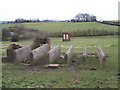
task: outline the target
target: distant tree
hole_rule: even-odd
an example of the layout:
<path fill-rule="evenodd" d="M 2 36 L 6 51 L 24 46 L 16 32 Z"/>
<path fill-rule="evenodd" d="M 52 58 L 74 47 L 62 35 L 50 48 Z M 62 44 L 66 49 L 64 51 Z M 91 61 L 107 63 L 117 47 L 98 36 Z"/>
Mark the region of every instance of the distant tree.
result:
<path fill-rule="evenodd" d="M 71 22 L 76 22 L 76 19 L 71 19 Z"/>
<path fill-rule="evenodd" d="M 19 19 L 15 19 L 15 23 L 22 23 L 26 21 L 22 18 L 17 18 Z"/>
<path fill-rule="evenodd" d="M 37 18 L 36 22 L 40 22 L 39 18 Z"/>
<path fill-rule="evenodd" d="M 83 18 L 82 17 L 81 13 L 80 13 L 76 15 L 75 18 L 78 22 L 79 21 Z"/>
<path fill-rule="evenodd" d="M 97 21 L 96 16 L 85 13 L 81 13 L 77 14 L 74 18 L 74 19 L 71 20 L 71 22 L 80 22 L 81 21 L 86 22 L 91 21 L 89 22 L 94 21 L 96 21 L 96 19 Z"/>
<path fill-rule="evenodd" d="M 91 16 L 91 21 L 97 21 L 96 16 L 92 15 Z"/>

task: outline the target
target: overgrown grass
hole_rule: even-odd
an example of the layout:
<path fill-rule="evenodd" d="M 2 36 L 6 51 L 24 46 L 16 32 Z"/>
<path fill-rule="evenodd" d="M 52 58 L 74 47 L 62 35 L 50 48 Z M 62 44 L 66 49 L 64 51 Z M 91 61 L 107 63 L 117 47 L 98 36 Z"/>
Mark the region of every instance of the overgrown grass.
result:
<path fill-rule="evenodd" d="M 71 88 L 75 87 L 78 88 L 117 88 L 118 86 L 118 80 L 117 76 L 118 70 L 118 40 L 117 36 L 105 36 L 99 37 L 95 36 L 97 37 L 86 37 L 72 38 L 70 42 L 62 42 L 62 38 L 51 38 L 51 44 L 52 48 L 56 46 L 57 44 L 61 44 L 62 52 L 66 52 L 68 48 L 72 45 L 74 45 L 75 51 L 75 53 L 81 53 L 84 46 L 88 47 L 87 48 L 87 52 L 96 52 L 96 46 L 101 46 L 106 55 L 108 56 L 104 65 L 100 65 L 100 64 L 97 58 L 86 58 L 88 59 L 84 62 L 80 61 L 80 62 L 77 67 L 78 67 L 77 70 L 74 66 L 73 68 L 74 65 L 70 67 L 61 67 L 54 69 L 41 69 L 36 71 L 36 70 L 31 71 L 31 69 L 26 71 L 26 70 L 23 69 L 27 67 L 24 65 L 19 65 L 7 63 L 3 63 L 3 81 L 2 86 L 6 88 L 24 88 L 22 87 L 29 88 L 40 88 L 38 87 L 45 88 L 59 88 L 61 87 L 66 88 L 70 87 Z M 28 45 L 31 44 L 31 41 L 21 41 L 20 44 L 24 45 Z M 9 42 L 3 42 L 3 46 L 7 44 L 8 46 Z M 2 48 L 3 52 L 5 51 L 5 48 Z M 28 65 L 27 68 L 29 68 Z M 94 69 L 96 70 L 91 70 Z"/>

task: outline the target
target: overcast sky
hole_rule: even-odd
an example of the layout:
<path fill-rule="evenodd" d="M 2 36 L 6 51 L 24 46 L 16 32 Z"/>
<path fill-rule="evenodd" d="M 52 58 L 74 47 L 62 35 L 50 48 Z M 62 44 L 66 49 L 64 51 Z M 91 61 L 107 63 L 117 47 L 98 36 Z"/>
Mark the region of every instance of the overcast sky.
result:
<path fill-rule="evenodd" d="M 73 18 L 76 14 L 81 13 L 88 13 L 97 16 L 97 19 L 100 20 L 117 20 L 118 18 L 118 4 L 119 0 L 0 0 L 0 21 L 16 20 L 14 19 L 18 18 L 31 19 L 35 18 L 39 18 L 40 20 L 49 19 L 64 20 L 68 20 Z"/>

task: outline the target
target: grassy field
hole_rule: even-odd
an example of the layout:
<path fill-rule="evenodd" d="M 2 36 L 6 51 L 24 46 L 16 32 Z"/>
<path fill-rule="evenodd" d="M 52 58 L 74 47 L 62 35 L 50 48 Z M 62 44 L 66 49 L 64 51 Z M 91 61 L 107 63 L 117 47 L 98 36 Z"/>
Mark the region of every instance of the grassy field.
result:
<path fill-rule="evenodd" d="M 92 30 L 105 30 L 114 32 L 118 32 L 118 27 L 116 26 L 112 26 L 99 23 L 93 22 L 82 22 L 78 23 L 66 22 L 56 22 L 58 23 L 54 22 L 40 22 L 38 23 L 22 23 L 23 26 L 27 28 L 30 28 L 31 30 L 31 28 L 47 32 L 49 33 L 54 32 L 63 32 L 67 31 L 66 32 L 78 31 L 89 30 L 87 29 Z M 5 24 L 1 25 L 1 27 L 11 27 L 16 25 L 14 24 Z"/>
<path fill-rule="evenodd" d="M 81 61 L 81 59 L 77 65 L 77 67 L 73 65 L 74 66 L 70 66 L 60 67 L 56 69 L 48 69 L 40 67 L 41 66 L 32 67 L 25 65 L 21 65 L 23 64 L 18 65 L 10 63 L 4 63 L 2 64 L 3 72 L 3 80 L 2 85 L 3 87 L 12 88 L 24 88 L 22 87 L 29 88 L 40 88 L 38 87 L 45 88 L 62 88 L 60 87 L 67 88 L 74 88 L 72 87 L 81 88 L 117 88 L 118 86 L 118 75 L 117 77 L 118 71 L 118 40 L 117 36 L 104 36 L 100 37 L 96 36 L 97 37 L 84 37 L 72 38 L 70 42 L 62 42 L 62 39 L 60 38 L 51 38 L 51 46 L 53 47 L 57 45 L 58 44 L 60 44 L 62 49 L 62 52 L 66 52 L 66 50 L 70 47 L 68 46 L 74 45 L 76 55 L 77 53 L 81 53 L 84 46 L 86 45 L 87 49 L 87 52 L 96 52 L 96 48 L 97 46 L 101 46 L 106 55 L 108 56 L 104 65 L 100 65 L 99 60 L 96 58 L 89 58 L 85 61 Z M 1 48 L 1 53 L 2 51 L 4 57 L 6 54 L 5 50 L 8 45 L 11 42 L 3 42 L 3 44 Z M 32 43 L 32 40 L 28 41 L 21 41 L 18 43 L 24 46 L 33 44 Z M 51 27 L 50 30 L 56 30 L 52 28 L 52 25 L 53 27 L 52 22 L 49 27 Z M 30 24 L 26 24 L 30 27 Z M 70 28 L 69 26 L 69 29 L 65 29 L 67 30 L 71 29 Z M 72 26 L 71 26 L 71 28 L 75 28 Z M 68 23 L 65 24 L 65 25 L 66 26 Z M 111 26 L 114 28 L 117 28 L 115 27 Z M 77 23 L 74 24 L 77 25 Z M 82 27 L 82 26 L 83 25 L 79 26 Z M 58 29 L 61 30 L 63 29 Z"/>

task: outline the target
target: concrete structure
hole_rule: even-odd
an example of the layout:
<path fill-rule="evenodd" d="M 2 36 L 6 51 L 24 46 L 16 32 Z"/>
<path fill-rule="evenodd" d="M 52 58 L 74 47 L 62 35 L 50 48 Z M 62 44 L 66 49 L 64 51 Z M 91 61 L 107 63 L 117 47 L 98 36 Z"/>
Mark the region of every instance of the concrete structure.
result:
<path fill-rule="evenodd" d="M 49 63 L 58 58 L 59 58 L 61 50 L 61 49 L 60 45 L 58 45 L 52 49 L 48 52 L 48 57 Z"/>
<path fill-rule="evenodd" d="M 30 64 L 33 65 L 34 65 L 41 61 L 41 59 L 45 58 L 46 56 L 47 58 L 47 54 L 49 53 L 47 53 L 49 49 L 49 48 L 48 44 L 43 44 L 43 45 L 31 51 L 30 56 Z M 46 60 L 45 62 L 47 62 Z"/>
<path fill-rule="evenodd" d="M 72 46 L 71 45 L 65 54 L 64 58 L 65 62 L 66 63 L 72 59 L 74 55 L 74 47 Z"/>
<path fill-rule="evenodd" d="M 99 60 L 102 65 L 103 61 L 107 58 L 106 57 L 102 49 L 100 48 L 102 47 L 98 47 L 97 50 Z"/>
<path fill-rule="evenodd" d="M 21 48 L 23 47 L 17 44 L 13 43 L 11 44 L 9 44 L 9 45 L 6 52 L 7 52 L 7 56 L 8 62 L 14 62 L 15 60 L 14 51 L 20 48 Z"/>
<path fill-rule="evenodd" d="M 29 59 L 31 50 L 31 46 L 26 46 L 15 50 L 14 53 L 15 62 L 18 63 L 20 63 Z"/>

